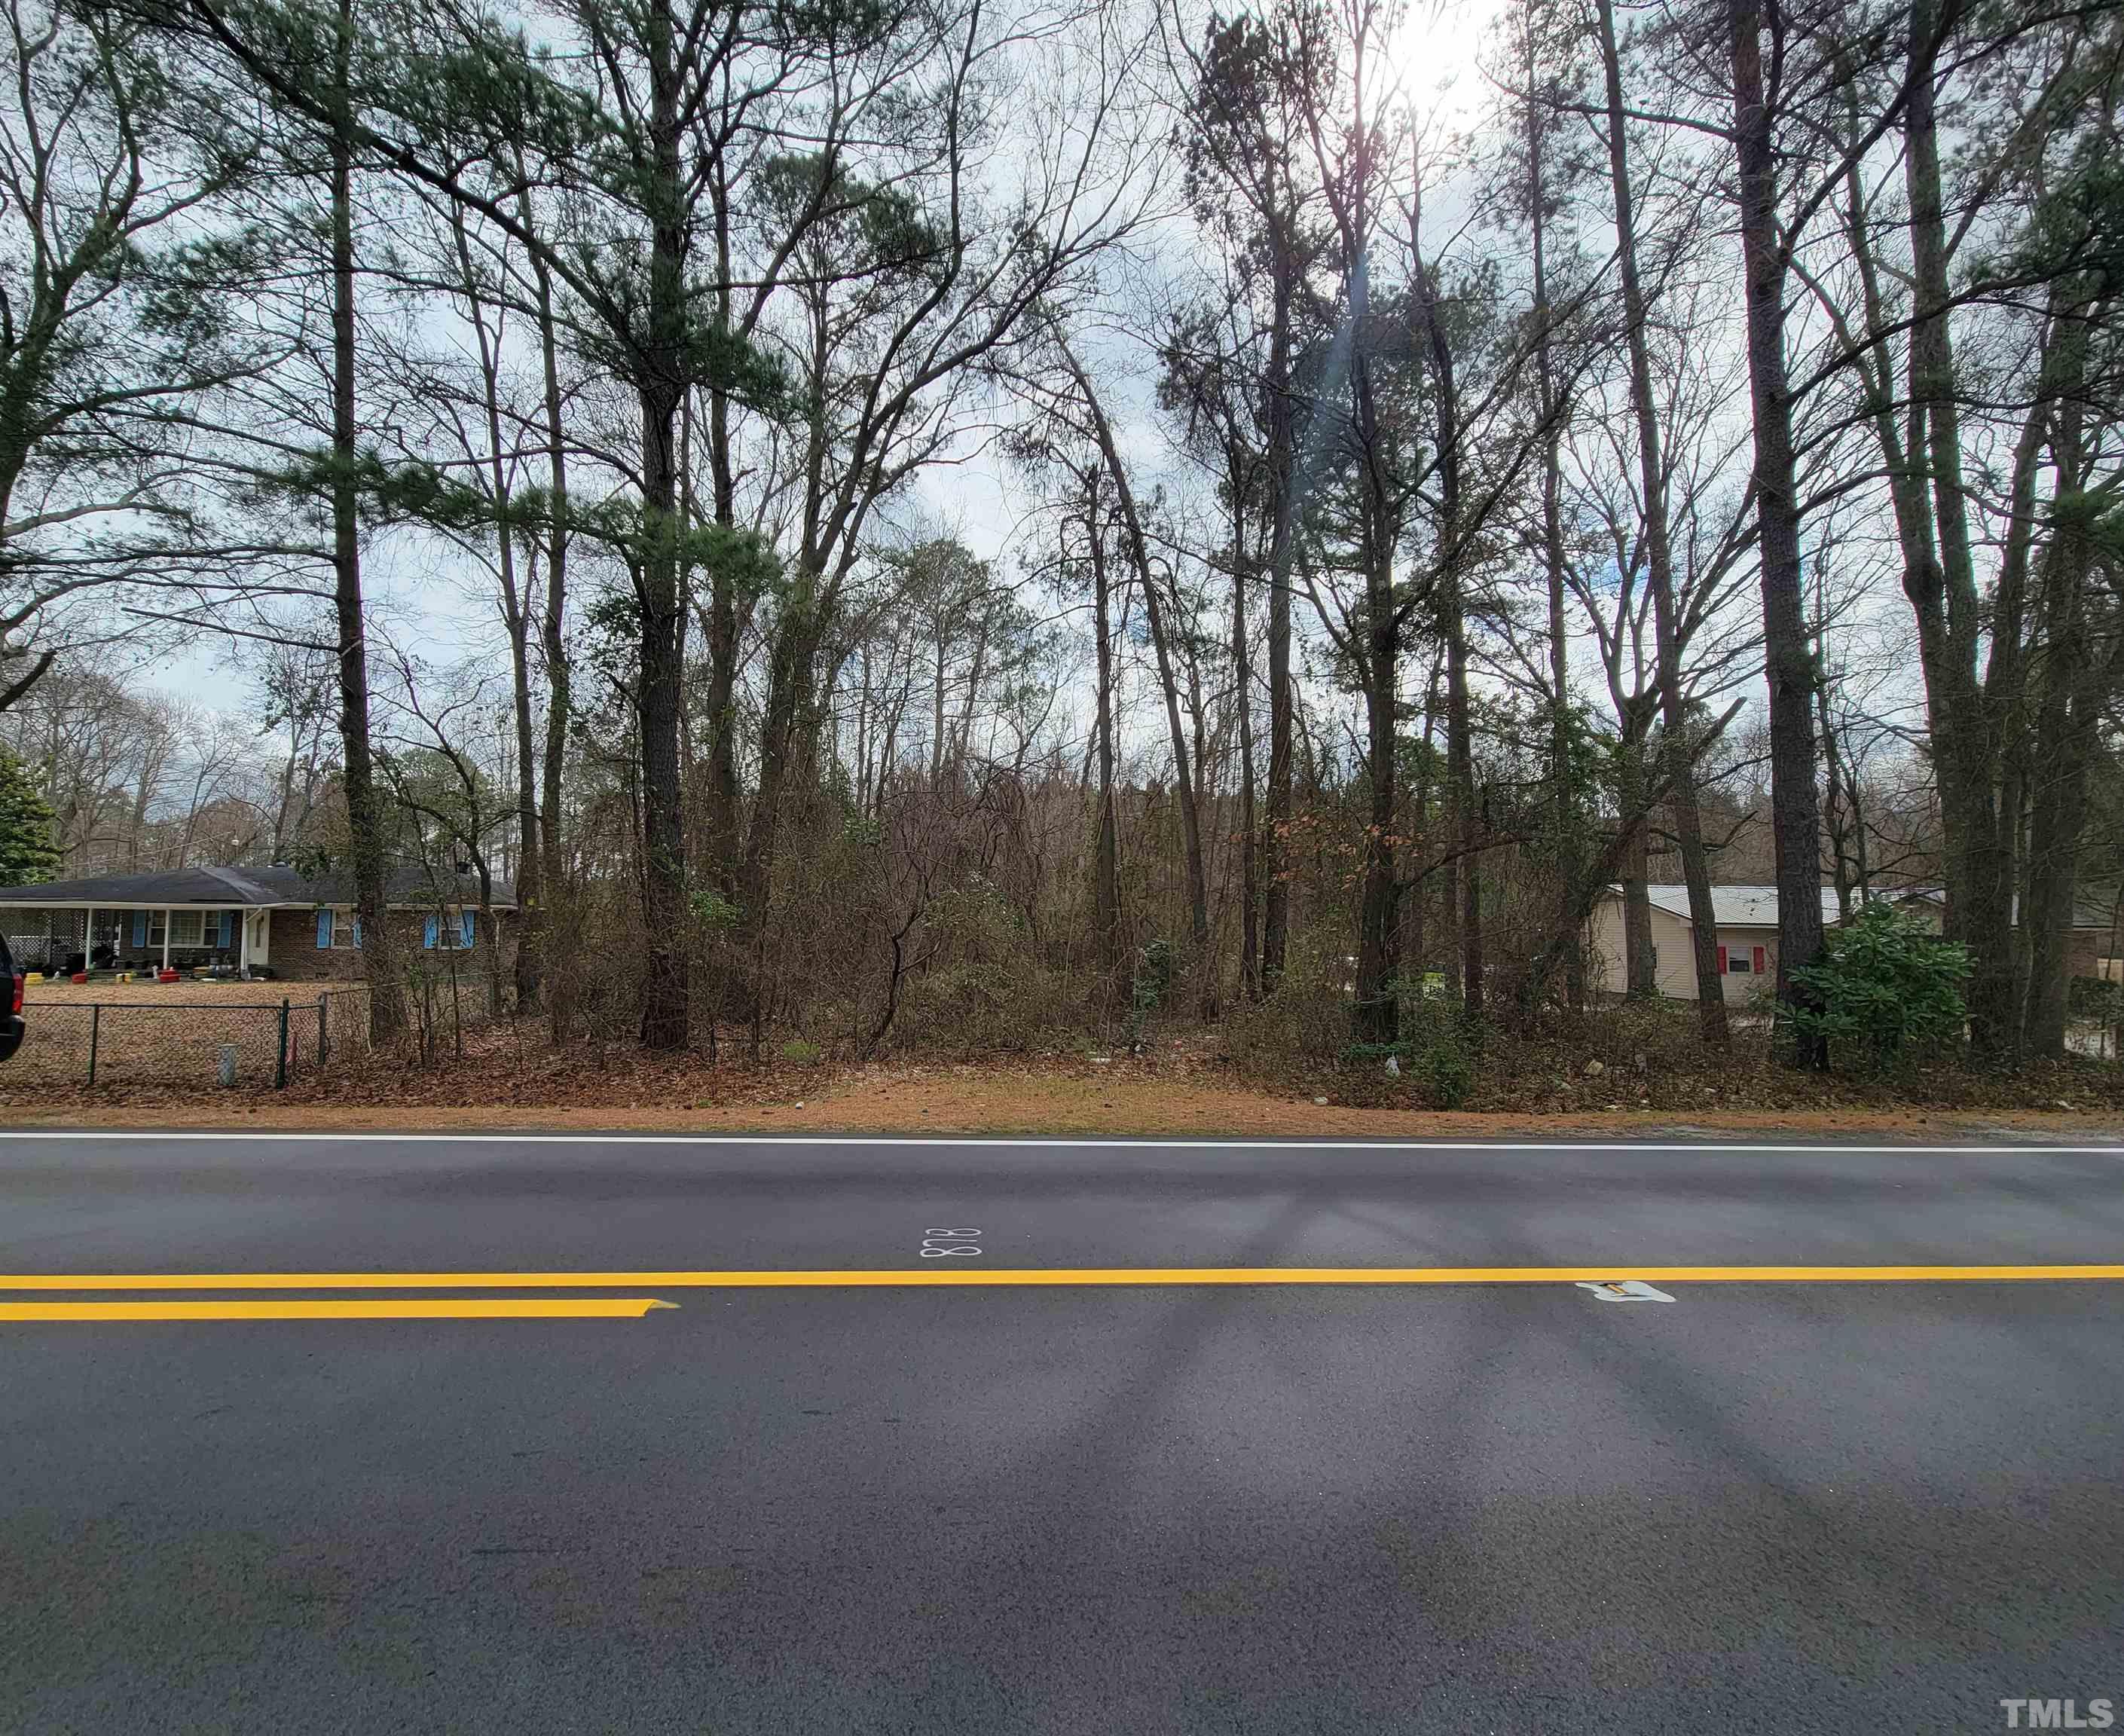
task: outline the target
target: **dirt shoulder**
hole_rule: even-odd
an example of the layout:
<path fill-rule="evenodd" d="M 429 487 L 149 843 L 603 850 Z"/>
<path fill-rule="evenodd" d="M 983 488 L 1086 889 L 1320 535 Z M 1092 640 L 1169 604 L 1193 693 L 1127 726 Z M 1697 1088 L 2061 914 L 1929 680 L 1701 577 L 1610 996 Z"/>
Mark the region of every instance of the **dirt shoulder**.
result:
<path fill-rule="evenodd" d="M 1661 1108 L 1478 1113 L 1315 1102 L 1164 1064 L 1128 1061 L 872 1066 L 841 1070 L 656 1066 L 616 1051 L 604 1067 L 553 1070 L 474 1067 L 397 1073 L 389 1090 L 355 1073 L 307 1092 L 175 1094 L 139 1089 L 49 1095 L 0 1094 L 0 1122 L 16 1127 L 439 1131 L 629 1131 L 699 1133 L 1053 1136 L 1089 1137 L 1420 1139 L 1876 1136 L 1886 1142 L 2009 1138 L 2072 1141 L 2124 1137 L 2124 1116 L 2107 1107 L 2073 1112 L 1826 1104 L 1816 1108 L 1684 1113 Z M 513 1075 L 516 1089 L 482 1089 Z"/>
<path fill-rule="evenodd" d="M 531 1129 L 778 1134 L 942 1134 L 1012 1136 L 1376 1139 L 1873 1136 L 1885 1141 L 2018 1137 L 2081 1140 L 2124 1137 L 2124 1068 L 2070 1059 L 1998 1074 L 1942 1066 L 1887 1082 L 1797 1073 L 1772 1063 L 1767 1041 L 1708 1054 L 1686 1020 L 1670 1015 L 1609 1019 L 1538 1041 L 1494 1035 L 1467 1095 L 1445 1108 L 1420 1057 L 1398 1074 L 1377 1057 L 1251 1051 L 1227 1029 L 1196 1029 L 1127 1051 L 1074 1042 L 1036 1051 L 955 1060 L 905 1056 L 860 1064 L 833 1063 L 810 1045 L 790 1042 L 755 1061 L 725 1041 L 716 1053 L 651 1054 L 627 1042 L 552 1043 L 534 1021 L 466 1028 L 428 1056 L 342 1051 L 294 1069 L 285 1089 L 270 1089 L 272 1071 L 246 1070 L 235 1088 L 219 1088 L 209 1052 L 153 1079 L 131 1077 L 114 1056 L 91 1088 L 75 1075 L 0 1066 L 0 1125 L 413 1130 Z"/>

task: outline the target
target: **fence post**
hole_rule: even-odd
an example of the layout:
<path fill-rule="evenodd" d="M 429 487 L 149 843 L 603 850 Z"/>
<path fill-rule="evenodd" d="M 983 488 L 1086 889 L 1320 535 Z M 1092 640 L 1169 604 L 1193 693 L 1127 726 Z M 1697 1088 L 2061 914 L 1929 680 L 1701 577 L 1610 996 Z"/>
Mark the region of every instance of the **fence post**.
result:
<path fill-rule="evenodd" d="M 92 1088 L 95 1082 L 100 1029 L 101 1003 L 93 1003 L 92 1006 L 92 1028 L 87 1063 L 87 1084 Z"/>
<path fill-rule="evenodd" d="M 286 1083 L 289 1042 L 289 1000 L 284 996 L 280 1004 L 278 1024 L 278 1047 L 275 1086 L 275 1089 L 284 1089 Z"/>

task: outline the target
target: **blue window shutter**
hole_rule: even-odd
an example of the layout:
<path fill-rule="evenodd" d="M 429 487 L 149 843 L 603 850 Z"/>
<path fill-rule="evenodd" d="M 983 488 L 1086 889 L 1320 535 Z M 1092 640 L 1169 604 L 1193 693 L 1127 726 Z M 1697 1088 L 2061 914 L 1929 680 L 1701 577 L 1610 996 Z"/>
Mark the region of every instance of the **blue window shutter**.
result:
<path fill-rule="evenodd" d="M 461 912 L 460 923 L 460 947 L 468 950 L 476 945 L 475 912 L 467 910 Z"/>
<path fill-rule="evenodd" d="M 143 947 L 147 944 L 148 928 L 148 913 L 144 910 L 136 910 L 134 914 L 132 934 L 132 944 L 135 947 Z"/>
<path fill-rule="evenodd" d="M 363 942 L 363 930 L 361 920 L 358 914 L 352 917 L 352 943 L 355 948 L 358 949 L 361 948 Z"/>
<path fill-rule="evenodd" d="M 425 920 L 423 947 L 428 949 L 434 949 L 437 945 L 439 932 L 439 920 L 436 915 L 430 915 Z"/>
<path fill-rule="evenodd" d="M 235 911 L 223 909 L 219 914 L 219 944 L 223 949 L 235 945 Z"/>
<path fill-rule="evenodd" d="M 317 912 L 315 946 L 320 950 L 330 948 L 332 939 L 333 912 L 328 908 L 320 908 Z"/>

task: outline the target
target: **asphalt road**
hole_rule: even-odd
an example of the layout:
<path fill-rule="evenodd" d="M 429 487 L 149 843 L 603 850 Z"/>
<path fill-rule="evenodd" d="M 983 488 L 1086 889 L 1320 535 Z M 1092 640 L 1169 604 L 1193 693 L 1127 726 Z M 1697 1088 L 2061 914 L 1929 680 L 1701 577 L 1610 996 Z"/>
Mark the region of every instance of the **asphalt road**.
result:
<path fill-rule="evenodd" d="M 2124 1702 L 2124 1281 L 1950 1279 L 1954 1268 L 2124 1263 L 2124 1153 L 2109 1150 L 1276 1146 L 0 1135 L 0 1301 L 23 1315 L 100 1309 L 606 1307 L 590 1318 L 0 1319 L 0 1730 L 882 1732 L 1995 1731 L 2009 1696 Z M 1933 1268 L 1890 1281 L 1656 1279 L 1671 1303 L 1605 1304 L 1567 1275 L 1760 1267 Z M 1157 1273 L 1152 1282 L 966 1283 L 1023 1268 Z M 1320 1277 L 1390 1268 L 1408 1282 L 1203 1282 L 1235 1267 Z M 731 1273 L 868 1273 L 790 1288 L 731 1282 Z"/>

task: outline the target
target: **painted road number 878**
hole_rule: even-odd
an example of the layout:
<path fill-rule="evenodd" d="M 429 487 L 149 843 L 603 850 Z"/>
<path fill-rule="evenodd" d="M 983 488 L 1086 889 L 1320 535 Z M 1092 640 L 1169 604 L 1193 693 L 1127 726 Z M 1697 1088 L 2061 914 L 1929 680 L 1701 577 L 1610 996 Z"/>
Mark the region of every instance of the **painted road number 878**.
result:
<path fill-rule="evenodd" d="M 922 1258 L 929 1259 L 955 1257 L 978 1257 L 981 1252 L 977 1240 L 981 1232 L 978 1228 L 932 1227 L 925 1230 L 920 1253 Z"/>

